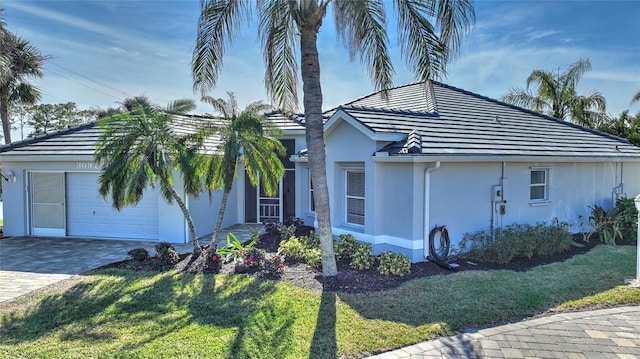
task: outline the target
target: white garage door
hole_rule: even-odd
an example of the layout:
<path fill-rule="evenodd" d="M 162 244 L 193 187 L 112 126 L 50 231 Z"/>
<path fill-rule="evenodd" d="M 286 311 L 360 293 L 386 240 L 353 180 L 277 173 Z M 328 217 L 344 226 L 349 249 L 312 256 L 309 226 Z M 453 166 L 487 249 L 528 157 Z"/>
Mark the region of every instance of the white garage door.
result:
<path fill-rule="evenodd" d="M 67 234 L 71 236 L 106 237 L 141 239 L 158 239 L 158 194 L 157 189 L 147 189 L 141 201 L 135 207 L 126 207 L 118 212 L 112 206 L 111 200 L 104 201 L 98 192 L 98 173 L 67 173 L 66 184 L 67 208 Z"/>

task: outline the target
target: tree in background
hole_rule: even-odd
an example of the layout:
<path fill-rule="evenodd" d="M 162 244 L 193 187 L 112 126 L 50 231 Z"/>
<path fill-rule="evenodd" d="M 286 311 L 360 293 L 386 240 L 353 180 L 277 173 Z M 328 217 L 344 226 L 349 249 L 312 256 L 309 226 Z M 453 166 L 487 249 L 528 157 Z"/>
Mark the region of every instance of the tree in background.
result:
<path fill-rule="evenodd" d="M 640 111 L 635 116 L 629 115 L 629 110 L 626 110 L 621 113 L 619 117 L 611 119 L 597 127 L 598 130 L 604 132 L 612 134 L 619 137 L 624 138 L 636 146 L 640 146 Z"/>
<path fill-rule="evenodd" d="M 196 195 L 201 192 L 202 186 L 197 171 L 198 153 L 201 143 L 197 137 L 176 134 L 173 130 L 174 116 L 188 113 L 197 107 L 192 100 L 176 100 L 164 108 L 151 104 L 147 98 L 142 96 L 124 100 L 125 111 L 102 119 L 97 124 L 101 131 L 96 147 L 95 160 L 102 165 L 99 181 L 99 193 L 106 198 L 110 193 L 114 207 L 118 210 L 126 206 L 135 205 L 140 201 L 147 186 L 154 187 L 158 182 L 160 192 L 169 203 L 175 200 L 186 219 L 190 232 L 194 255 L 201 252 L 195 226 L 189 211 L 181 197 L 174 188 L 173 171 L 178 169 L 184 180 L 184 189 L 186 193 Z"/>
<path fill-rule="evenodd" d="M 284 167 L 278 155 L 284 155 L 286 151 L 284 147 L 278 139 L 272 136 L 280 134 L 279 130 L 261 114 L 271 107 L 260 102 L 250 103 L 242 112 L 238 107 L 236 99 L 232 92 L 228 92 L 228 100 L 206 96 L 201 99 L 212 105 L 216 113 L 222 116 L 220 123 L 215 124 L 204 130 L 213 135 L 220 136 L 222 143 L 210 159 L 208 168 L 205 178 L 205 184 L 210 190 L 215 189 L 223 191 L 221 203 L 212 238 L 212 244 L 216 243 L 224 216 L 228 199 L 237 171 L 238 163 L 242 163 L 252 185 L 258 187 L 258 181 L 268 197 L 277 194 L 280 180 L 285 172 Z"/>
<path fill-rule="evenodd" d="M 366 67 L 375 89 L 389 89 L 392 84 L 393 68 L 388 48 L 385 0 L 259 0 L 202 0 L 196 40 L 192 61 L 194 88 L 204 94 L 216 85 L 225 49 L 240 29 L 242 24 L 250 19 L 252 6 L 256 5 L 264 60 L 266 66 L 265 85 L 269 95 L 282 109 L 294 111 L 298 104 L 298 67 L 296 52 L 300 52 L 300 71 L 303 84 L 303 103 L 310 170 L 314 183 L 314 199 L 322 252 L 322 271 L 324 276 L 337 275 L 331 227 L 322 113 L 323 105 L 317 44 L 317 37 L 330 4 L 331 3 L 338 37 L 348 46 L 353 59 L 356 55 Z M 398 21 L 398 44 L 410 69 L 420 81 L 444 74 L 448 63 L 459 48 L 463 37 L 475 20 L 472 0 L 447 1 L 443 0 L 394 0 L 394 6 Z"/>
<path fill-rule="evenodd" d="M 546 114 L 559 119 L 568 120 L 583 126 L 594 128 L 607 120 L 606 112 L 606 99 L 598 92 L 593 90 L 586 95 L 578 95 L 576 91 L 577 84 L 586 71 L 591 70 L 591 62 L 587 59 L 580 59 L 568 67 L 564 72 L 560 73 L 559 68 L 556 73 L 535 68 L 526 81 L 526 89 L 518 88 L 511 89 L 500 99 L 508 103 Z M 531 85 L 536 86 L 533 93 L 530 89 Z"/>
<path fill-rule="evenodd" d="M 49 58 L 40 54 L 37 48 L 28 41 L 21 38 L 7 31 L 2 27 L 0 34 L 0 51 L 3 55 L 0 64 L 0 117 L 2 121 L 4 138 L 6 144 L 11 143 L 11 132 L 9 114 L 9 108 L 14 104 L 34 104 L 40 99 L 41 95 L 39 89 L 27 81 L 32 78 L 38 78 L 43 76 L 42 69 L 43 63 Z"/>
<path fill-rule="evenodd" d="M 31 106 L 29 112 L 30 114 L 26 123 L 35 130 L 27 136 L 31 137 L 44 135 L 50 132 L 64 129 L 70 127 L 86 123 L 96 118 L 92 110 L 80 110 L 74 102 L 68 102 L 57 104 L 42 104 Z"/>
<path fill-rule="evenodd" d="M 636 102 L 639 102 L 640 100 L 640 91 L 638 91 L 634 96 L 631 101 L 631 105 L 632 104 Z"/>

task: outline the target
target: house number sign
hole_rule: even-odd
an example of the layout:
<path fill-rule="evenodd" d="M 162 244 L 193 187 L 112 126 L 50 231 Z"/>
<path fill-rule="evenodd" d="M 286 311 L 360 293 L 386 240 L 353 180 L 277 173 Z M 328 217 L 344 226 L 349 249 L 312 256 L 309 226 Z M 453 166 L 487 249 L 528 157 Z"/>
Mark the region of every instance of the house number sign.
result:
<path fill-rule="evenodd" d="M 98 169 L 98 167 L 95 163 L 91 162 L 77 162 L 76 165 L 76 169 Z"/>

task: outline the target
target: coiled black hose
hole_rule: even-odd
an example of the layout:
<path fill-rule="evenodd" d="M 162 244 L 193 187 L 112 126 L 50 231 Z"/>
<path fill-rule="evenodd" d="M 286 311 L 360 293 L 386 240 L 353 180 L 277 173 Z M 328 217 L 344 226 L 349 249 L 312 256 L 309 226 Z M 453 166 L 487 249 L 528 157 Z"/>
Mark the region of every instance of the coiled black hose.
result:
<path fill-rule="evenodd" d="M 432 229 L 429 235 L 429 253 L 431 257 L 435 259 L 440 261 L 444 261 L 448 258 L 450 246 L 450 241 L 449 237 L 448 232 L 445 225 Z"/>

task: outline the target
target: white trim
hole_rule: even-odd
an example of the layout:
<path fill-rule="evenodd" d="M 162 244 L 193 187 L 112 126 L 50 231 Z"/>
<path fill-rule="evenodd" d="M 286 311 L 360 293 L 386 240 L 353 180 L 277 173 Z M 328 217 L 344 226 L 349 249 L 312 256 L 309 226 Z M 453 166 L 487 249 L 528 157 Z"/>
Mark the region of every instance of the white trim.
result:
<path fill-rule="evenodd" d="M 579 157 L 557 156 L 495 156 L 489 155 L 467 156 L 436 156 L 414 155 L 398 155 L 390 156 L 385 152 L 377 152 L 370 158 L 375 162 L 408 163 L 414 163 L 435 162 L 439 161 L 446 162 L 534 162 L 561 163 L 598 163 L 602 162 L 607 163 L 635 163 L 640 162 L 640 157 L 622 156 Z"/>
<path fill-rule="evenodd" d="M 533 167 L 529 167 L 529 204 L 532 205 L 538 204 L 542 204 L 550 202 L 550 171 L 550 167 L 531 166 Z M 531 189 L 534 187 L 543 187 L 543 198 L 531 199 Z M 544 182 L 535 184 L 531 182 L 531 176 L 535 172 L 542 172 L 544 175 Z"/>
<path fill-rule="evenodd" d="M 342 197 L 344 201 L 343 216 L 343 220 L 345 225 L 351 226 L 357 228 L 364 228 L 366 221 L 366 176 L 363 180 L 363 185 L 365 192 L 362 197 L 358 196 L 348 195 L 348 180 L 349 172 L 357 173 L 361 173 L 365 176 L 365 169 L 362 167 L 343 167 L 343 178 L 344 192 Z M 363 207 L 364 211 L 363 216 L 363 224 L 349 222 L 348 217 L 348 199 L 354 199 L 359 199 L 363 201 Z"/>
<path fill-rule="evenodd" d="M 375 235 L 365 234 L 357 231 L 349 230 L 343 227 L 332 227 L 332 233 L 337 236 L 344 234 L 352 234 L 356 239 L 356 240 L 374 245 L 390 245 L 401 248 L 412 250 L 418 250 L 423 248 L 422 240 L 412 240 L 404 238 L 387 235 Z"/>

